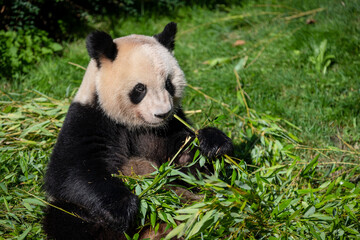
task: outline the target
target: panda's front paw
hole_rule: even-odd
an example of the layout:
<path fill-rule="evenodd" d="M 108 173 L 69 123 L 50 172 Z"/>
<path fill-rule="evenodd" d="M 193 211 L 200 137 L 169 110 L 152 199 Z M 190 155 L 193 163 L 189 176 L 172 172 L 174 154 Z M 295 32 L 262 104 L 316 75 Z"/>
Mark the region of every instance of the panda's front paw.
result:
<path fill-rule="evenodd" d="M 232 142 L 232 140 L 223 133 L 223 132 L 216 128 L 211 127 L 207 127 L 198 131 L 198 137 L 200 145 L 200 150 L 202 154 L 210 158 L 214 158 L 223 155 L 228 154 L 232 154 L 234 150 Z"/>
<path fill-rule="evenodd" d="M 138 203 L 139 201 L 137 196 L 131 193 L 125 197 L 123 196 L 120 201 L 117 199 L 112 199 L 112 203 L 106 204 L 106 208 L 102 210 L 105 223 L 108 227 L 118 230 L 120 232 L 126 231 L 131 227 L 135 220 L 138 213 Z"/>

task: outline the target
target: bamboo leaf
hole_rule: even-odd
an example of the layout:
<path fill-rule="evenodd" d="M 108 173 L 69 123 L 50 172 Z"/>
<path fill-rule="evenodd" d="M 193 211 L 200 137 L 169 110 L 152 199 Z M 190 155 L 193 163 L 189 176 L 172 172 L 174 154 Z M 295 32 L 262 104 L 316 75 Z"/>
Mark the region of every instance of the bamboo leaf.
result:
<path fill-rule="evenodd" d="M 179 234 L 184 230 L 185 226 L 185 223 L 182 223 L 179 225 L 170 232 L 165 238 L 165 240 L 170 239 L 171 239 L 177 236 L 178 238 L 182 235 Z"/>
<path fill-rule="evenodd" d="M 18 236 L 17 240 L 21 240 L 25 239 L 29 232 L 31 231 L 32 227 L 30 226 L 19 236 Z"/>

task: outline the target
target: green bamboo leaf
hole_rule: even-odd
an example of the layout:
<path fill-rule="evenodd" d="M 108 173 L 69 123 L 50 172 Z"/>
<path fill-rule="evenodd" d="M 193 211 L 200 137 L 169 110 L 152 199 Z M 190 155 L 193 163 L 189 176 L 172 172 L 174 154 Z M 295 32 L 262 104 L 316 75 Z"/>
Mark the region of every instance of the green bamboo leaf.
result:
<path fill-rule="evenodd" d="M 179 238 L 180 236 L 181 238 L 180 233 L 184 230 L 185 226 L 185 223 L 182 223 L 179 225 L 170 232 L 165 238 L 165 240 L 170 239 L 171 239 L 176 236 Z"/>
<path fill-rule="evenodd" d="M 234 68 L 236 72 L 240 72 L 239 71 L 244 69 L 248 59 L 248 56 L 244 56 L 246 57 L 241 58 L 235 66 Z"/>
<path fill-rule="evenodd" d="M 233 169 L 231 179 L 231 185 L 233 186 L 237 176 L 237 173 L 235 169 Z"/>
<path fill-rule="evenodd" d="M 354 209 L 350 209 L 349 205 L 344 205 L 344 208 L 347 213 L 355 220 L 357 220 L 356 216 L 354 212 Z"/>
<path fill-rule="evenodd" d="M 160 211 L 158 216 L 162 221 L 167 222 L 168 221 L 165 213 L 161 211 Z"/>
<path fill-rule="evenodd" d="M 297 193 L 301 195 L 305 194 L 314 193 L 319 191 L 322 189 L 299 189 L 301 190 L 296 190 Z"/>
<path fill-rule="evenodd" d="M 33 228 L 30 226 L 19 236 L 18 236 L 17 240 L 21 240 L 25 239 L 25 238 L 31 230 Z"/>
<path fill-rule="evenodd" d="M 29 127 L 23 131 L 21 135 L 20 134 L 20 138 L 23 138 L 31 132 L 33 132 L 37 131 L 41 129 L 50 123 L 50 120 L 46 120 L 46 121 L 39 123 L 34 124 Z"/>
<path fill-rule="evenodd" d="M 168 222 L 173 223 L 171 224 L 176 225 L 176 223 L 172 215 L 168 213 L 164 214 L 166 215 L 166 220 L 167 218 Z"/>
<path fill-rule="evenodd" d="M 240 90 L 236 92 L 237 96 L 237 101 L 238 99 L 239 106 L 244 107 L 246 106 L 244 100 L 240 91 L 242 90 Z"/>
<path fill-rule="evenodd" d="M 194 235 L 195 235 L 200 232 L 204 229 L 205 229 L 207 225 L 205 225 L 207 221 L 211 219 L 212 216 L 213 218 L 216 211 L 214 210 L 210 210 L 202 217 L 200 221 L 196 222 L 192 229 L 191 230 L 188 234 L 187 237 L 189 238 Z"/>
<path fill-rule="evenodd" d="M 59 51 L 63 50 L 63 47 L 58 43 L 52 42 L 49 46 L 52 50 L 56 52 Z"/>
<path fill-rule="evenodd" d="M 323 189 L 328 187 L 331 183 L 331 181 L 327 181 L 325 182 L 319 186 L 319 189 Z"/>
<path fill-rule="evenodd" d="M 184 221 L 191 217 L 193 215 L 189 215 L 181 214 L 183 215 L 178 215 L 173 218 L 177 220 L 180 221 Z"/>
<path fill-rule="evenodd" d="M 206 161 L 205 157 L 203 156 L 201 156 L 199 162 L 200 167 L 203 167 L 205 165 Z"/>
<path fill-rule="evenodd" d="M 238 187 L 243 189 L 246 190 L 251 190 L 252 189 L 248 184 L 244 183 L 240 183 L 236 185 L 238 186 Z M 238 182 L 240 181 L 236 181 L 234 182 Z"/>
<path fill-rule="evenodd" d="M 263 177 L 269 177 L 271 176 L 276 172 L 286 167 L 286 165 L 282 165 L 278 164 L 276 165 L 271 167 L 260 169 L 258 170 L 265 170 L 267 171 Z"/>
<path fill-rule="evenodd" d="M 151 222 L 151 226 L 154 228 L 156 223 L 157 216 L 156 212 L 151 212 L 150 217 Z"/>
<path fill-rule="evenodd" d="M 333 189 L 335 185 L 335 181 L 334 181 L 330 183 L 325 194 L 326 195 L 330 194 L 330 193 Z"/>
<path fill-rule="evenodd" d="M 7 194 L 8 194 L 8 190 L 6 185 L 4 184 L 6 183 L 0 182 L 0 188 Z"/>
<path fill-rule="evenodd" d="M 334 218 L 330 216 L 323 214 L 317 213 L 315 213 L 307 217 L 310 218 L 314 218 L 319 220 L 328 221 L 332 221 Z"/>
<path fill-rule="evenodd" d="M 198 149 L 197 149 L 194 155 L 193 160 L 196 160 L 197 158 L 200 154 L 200 150 Z"/>
<path fill-rule="evenodd" d="M 344 226 L 342 224 L 342 228 L 347 232 L 352 234 L 359 235 L 360 234 L 359 231 L 353 228 Z"/>
<path fill-rule="evenodd" d="M 132 240 L 132 237 L 131 237 L 127 234 L 124 232 L 124 234 L 126 238 L 126 240 Z"/>
<path fill-rule="evenodd" d="M 30 204 L 25 202 L 22 203 L 25 208 L 30 211 L 34 211 L 33 210 Z"/>
<path fill-rule="evenodd" d="M 296 210 L 294 213 L 291 214 L 287 220 L 289 222 L 291 222 L 295 217 L 296 219 L 297 215 L 298 217 L 301 211 L 301 209 Z"/>
<path fill-rule="evenodd" d="M 138 240 L 139 238 L 139 233 L 137 233 L 133 235 L 132 240 Z"/>
<path fill-rule="evenodd" d="M 292 199 L 286 199 L 288 200 L 284 200 L 279 206 L 279 212 L 283 211 L 283 210 L 289 206 L 292 201 Z"/>
<path fill-rule="evenodd" d="M 141 187 L 142 186 L 139 185 L 135 186 L 135 193 L 136 195 L 140 195 L 142 191 Z"/>
<path fill-rule="evenodd" d="M 7 211 L 10 212 L 10 210 L 8 202 L 4 196 L 3 198 L 4 204 Z"/>
<path fill-rule="evenodd" d="M 340 183 L 340 185 L 350 189 L 354 189 L 355 188 L 355 184 L 349 182 L 344 180 L 343 180 L 341 181 L 340 181 L 339 185 Z"/>
<path fill-rule="evenodd" d="M 311 169 L 315 168 L 318 163 L 318 159 L 320 155 L 318 155 L 305 167 L 306 168 L 302 171 L 301 176 L 305 176 Z"/>
<path fill-rule="evenodd" d="M 307 226 L 310 228 L 310 231 L 313 236 L 318 240 L 323 240 L 319 234 L 315 230 L 311 225 Z"/>
<path fill-rule="evenodd" d="M 17 120 L 25 118 L 26 116 L 24 115 L 20 112 L 14 112 L 16 113 L 11 113 L 4 115 L 0 115 L 1 120 L 2 119 L 6 119 Z"/>
<path fill-rule="evenodd" d="M 359 198 L 359 194 L 350 194 L 348 195 L 342 196 L 342 200 L 345 201 L 343 200 L 354 198 L 354 199 Z"/>
<path fill-rule="evenodd" d="M 176 211 L 177 213 L 182 214 L 191 214 L 196 213 L 200 210 L 199 209 L 187 208 L 183 208 L 185 209 L 180 209 Z"/>
<path fill-rule="evenodd" d="M 217 57 L 219 58 L 215 58 L 210 60 L 205 61 L 204 64 L 208 64 L 211 67 L 215 67 L 213 66 L 224 64 L 230 62 L 232 59 L 232 57 Z"/>
<path fill-rule="evenodd" d="M 310 207 L 306 210 L 306 211 L 303 216 L 304 218 L 308 218 L 309 216 L 314 214 L 316 210 L 317 209 L 313 206 L 312 206 Z"/>

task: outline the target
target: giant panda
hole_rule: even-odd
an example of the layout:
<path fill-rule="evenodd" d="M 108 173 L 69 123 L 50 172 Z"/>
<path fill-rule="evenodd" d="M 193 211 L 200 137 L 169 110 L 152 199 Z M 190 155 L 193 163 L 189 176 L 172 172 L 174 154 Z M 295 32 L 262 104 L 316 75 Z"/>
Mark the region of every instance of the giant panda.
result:
<path fill-rule="evenodd" d="M 70 106 L 47 167 L 44 187 L 51 205 L 46 209 L 43 224 L 45 232 L 49 239 L 124 239 L 124 232 L 131 234 L 136 227 L 135 220 L 138 213 L 139 198 L 123 185 L 123 181 L 111 175 L 121 172 L 130 175 L 130 169 L 135 169 L 137 174 L 144 174 L 153 171 L 152 166 L 158 166 L 172 158 L 188 137 L 194 137 L 194 133 L 172 116 L 176 114 L 187 121 L 181 106 L 181 100 L 186 83 L 184 74 L 173 54 L 177 25 L 172 22 L 167 24 L 162 32 L 153 36 L 131 35 L 114 39 L 104 32 L 95 31 L 87 37 L 86 46 L 91 59 L 81 84 Z M 232 153 L 233 149 L 232 141 L 219 129 L 207 127 L 198 131 L 199 145 L 201 153 L 210 158 Z M 185 152 L 175 160 L 179 162 L 192 158 L 190 152 Z M 75 213 L 76 217 L 63 211 Z"/>

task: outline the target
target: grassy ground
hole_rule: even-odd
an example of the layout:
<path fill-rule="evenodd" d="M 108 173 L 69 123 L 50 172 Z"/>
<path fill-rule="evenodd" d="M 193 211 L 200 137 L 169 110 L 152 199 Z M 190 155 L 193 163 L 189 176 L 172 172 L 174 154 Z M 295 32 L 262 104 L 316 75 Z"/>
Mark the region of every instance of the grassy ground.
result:
<path fill-rule="evenodd" d="M 183 103 L 185 110 L 198 112 L 189 114 L 197 129 L 208 123 L 221 128 L 233 138 L 238 150 L 237 156 L 258 167 L 246 168 L 246 163 L 240 161 L 240 167 L 245 168 L 246 177 L 236 170 L 236 177 L 230 177 L 229 184 L 249 191 L 249 195 L 238 200 L 243 207 L 238 211 L 253 217 L 240 227 L 235 216 L 220 215 L 227 221 L 222 231 L 220 227 L 208 236 L 229 236 L 244 238 L 277 237 L 304 239 L 310 236 L 317 239 L 342 239 L 359 237 L 358 229 L 359 207 L 356 203 L 359 199 L 360 103 L 360 23 L 360 4 L 356 1 L 265 1 L 243 1 L 241 5 L 229 7 L 224 6 L 212 11 L 197 7 L 180 9 L 173 17 L 159 17 L 151 16 L 133 19 L 104 19 L 93 25 L 109 32 L 115 37 L 136 33 L 150 35 L 160 32 L 167 22 L 174 21 L 178 23 L 179 30 L 175 54 L 187 77 L 189 86 Z M 0 191 L 1 195 L 0 232 L 4 239 L 43 238 L 40 225 L 42 202 L 24 191 L 30 192 L 43 199 L 44 194 L 41 190 L 42 178 L 55 139 L 70 100 L 81 81 L 84 71 L 68 62 L 86 66 L 89 60 L 83 38 L 65 45 L 63 56 L 45 59 L 28 74 L 19 77 L 14 82 L 2 82 L 0 138 Z M 258 198 L 263 200 L 270 212 L 263 211 L 263 216 L 253 216 Z M 223 230 L 230 226 L 243 229 L 244 235 L 236 235 Z M 207 205 L 200 208 L 221 213 L 221 209 Z M 301 145 L 290 140 L 292 136 L 289 131 L 302 140 Z M 281 215 L 283 211 L 291 212 L 293 222 L 284 220 L 289 215 Z M 233 193 L 217 189 L 214 193 L 226 196 Z M 184 226 L 182 230 L 190 236 L 195 231 Z M 196 184 L 200 188 L 208 184 L 221 184 L 215 181 Z M 207 214 L 199 213 L 198 222 Z M 208 233 L 207 228 L 202 225 L 198 228 Z M 211 202 L 216 197 L 207 199 L 205 203 Z M 293 190 L 284 192 L 284 186 Z M 332 204 L 324 203 L 327 197 Z M 276 190 L 271 197 L 271 187 Z M 314 191 L 300 192 L 306 188 Z M 287 121 L 299 127 L 292 127 Z M 186 221 L 196 221 L 189 217 Z M 260 175 L 253 173 L 255 168 Z M 277 205 L 282 208 L 275 211 Z M 223 173 L 225 180 L 228 173 Z M 322 199 L 319 203 L 314 198 Z M 281 229 L 274 233 L 274 228 Z"/>

